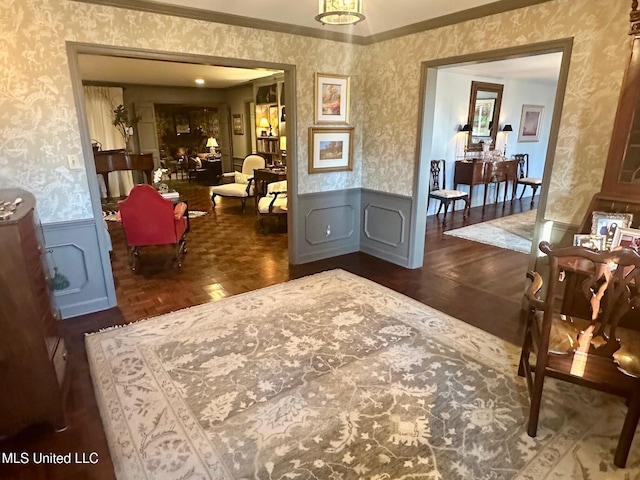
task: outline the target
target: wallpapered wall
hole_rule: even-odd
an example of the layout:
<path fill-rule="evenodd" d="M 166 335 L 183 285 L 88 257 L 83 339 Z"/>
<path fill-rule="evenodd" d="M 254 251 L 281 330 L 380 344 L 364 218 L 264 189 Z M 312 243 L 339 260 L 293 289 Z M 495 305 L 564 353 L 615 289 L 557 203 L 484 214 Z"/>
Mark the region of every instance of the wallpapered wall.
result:
<path fill-rule="evenodd" d="M 8 19 L 0 43 L 0 68 L 3 72 L 0 81 L 0 188 L 19 187 L 32 191 L 37 197 L 39 214 L 43 223 L 92 218 L 86 171 L 68 169 L 67 154 L 82 155 L 77 114 L 74 103 L 65 42 L 69 41 L 218 56 L 297 65 L 299 193 L 356 187 L 360 185 L 363 123 L 362 95 L 363 87 L 357 59 L 363 47 L 291 35 L 212 23 L 62 0 L 9 0 L 0 3 L 0 17 Z M 352 99 L 351 122 L 355 128 L 354 171 L 307 175 L 307 128 L 313 125 L 313 95 L 314 73 L 318 71 L 350 75 Z"/>
<path fill-rule="evenodd" d="M 624 0 L 559 0 L 364 47 L 321 40 L 62 0 L 10 0 L 0 3 L 1 18 L 10 18 L 0 40 L 0 168 L 0 187 L 23 187 L 37 194 L 41 219 L 44 223 L 92 217 L 85 170 L 68 170 L 67 154 L 82 155 L 77 115 L 72 94 L 65 41 L 71 41 L 285 63 L 297 65 L 298 149 L 299 193 L 308 193 L 359 186 L 402 195 L 412 195 L 418 125 L 420 68 L 424 61 L 575 36 L 566 97 L 546 216 L 555 220 L 577 224 L 591 195 L 599 190 L 621 82 L 629 51 L 627 34 L 629 2 Z M 351 75 L 351 124 L 355 127 L 354 172 L 307 175 L 307 130 L 313 123 L 313 72 Z"/>
<path fill-rule="evenodd" d="M 630 52 L 630 41 L 627 33 L 630 2 L 626 0 L 558 0 L 372 45 L 363 54 L 369 67 L 364 93 L 368 106 L 365 116 L 363 187 L 412 196 L 412 178 L 405 173 L 414 169 L 418 115 L 418 102 L 421 62 L 565 38 L 574 37 L 573 50 L 545 218 L 567 223 L 579 223 L 592 195 L 600 189 L 621 83 Z"/>

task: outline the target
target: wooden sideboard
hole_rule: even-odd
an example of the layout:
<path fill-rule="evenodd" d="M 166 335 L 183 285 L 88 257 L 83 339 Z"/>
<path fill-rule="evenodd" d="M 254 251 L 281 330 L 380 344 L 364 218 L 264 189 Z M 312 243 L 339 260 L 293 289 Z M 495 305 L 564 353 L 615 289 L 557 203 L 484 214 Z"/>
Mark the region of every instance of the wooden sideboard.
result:
<path fill-rule="evenodd" d="M 64 341 L 58 333 L 58 313 L 53 307 L 44 260 L 43 240 L 35 208 L 35 198 L 31 193 L 17 189 L 0 190 L 0 204 L 22 198 L 13 214 L 0 222 L 0 283 L 2 287 L 0 291 L 0 369 L 2 373 L 0 391 L 0 437 L 12 434 L 31 424 L 47 422 L 57 430 L 65 429 L 65 421 L 63 404 L 68 382 L 66 367 L 66 351 Z"/>
<path fill-rule="evenodd" d="M 470 186 L 469 199 L 469 203 L 472 204 L 473 187 L 477 185 L 484 185 L 484 192 L 483 205 L 487 205 L 486 204 L 489 183 L 495 183 L 499 186 L 501 183 L 505 183 L 503 203 L 506 201 L 509 182 L 511 182 L 511 200 L 515 199 L 518 176 L 518 160 L 507 160 L 499 162 L 492 162 L 477 158 L 465 160 L 459 160 L 455 162 L 454 175 L 454 190 L 460 184 Z M 496 191 L 496 203 L 498 199 L 498 191 Z"/>

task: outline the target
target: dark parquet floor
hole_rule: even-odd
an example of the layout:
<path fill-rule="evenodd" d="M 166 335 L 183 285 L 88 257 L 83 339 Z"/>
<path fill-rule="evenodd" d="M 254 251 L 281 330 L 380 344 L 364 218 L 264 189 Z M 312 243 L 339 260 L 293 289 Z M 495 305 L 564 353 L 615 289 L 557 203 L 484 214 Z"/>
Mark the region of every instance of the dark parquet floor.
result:
<path fill-rule="evenodd" d="M 61 326 L 68 346 L 68 362 L 72 374 L 67 402 L 68 430 L 53 434 L 46 426 L 36 425 L 0 442 L 0 453 L 18 453 L 97 454 L 98 463 L 76 463 L 57 465 L 11 464 L 0 462 L 0 479 L 114 479 L 112 463 L 94 395 L 84 344 L 84 335 L 106 327 L 132 322 L 334 268 L 341 268 L 370 279 L 509 341 L 519 344 L 522 331 L 520 308 L 528 260 L 527 255 L 445 235 L 446 230 L 528 210 L 530 199 L 526 198 L 503 207 L 500 203 L 472 209 L 469 217 L 464 221 L 461 212 L 450 213 L 445 228 L 436 217 L 428 217 L 425 247 L 425 260 L 423 268 L 408 270 L 360 252 L 298 266 L 288 265 L 287 234 L 273 226 L 260 233 L 250 203 L 243 214 L 238 200 L 223 199 L 212 212 L 208 188 L 174 180 L 173 186 L 187 198 L 191 210 L 207 211 L 209 215 L 191 219 L 187 254 L 180 269 L 174 266 L 172 250 L 168 247 L 150 247 L 142 249 L 137 274 L 128 268 L 124 233 L 119 223 L 107 222 L 113 245 L 112 264 L 118 302 L 118 308 L 63 321 Z"/>

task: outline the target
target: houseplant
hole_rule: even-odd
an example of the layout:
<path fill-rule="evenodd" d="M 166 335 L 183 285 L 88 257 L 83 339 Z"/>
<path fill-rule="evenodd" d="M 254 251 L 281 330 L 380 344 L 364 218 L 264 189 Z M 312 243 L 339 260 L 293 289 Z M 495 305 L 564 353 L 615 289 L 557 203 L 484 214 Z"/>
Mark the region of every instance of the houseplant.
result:
<path fill-rule="evenodd" d="M 128 110 L 122 103 L 113 110 L 114 116 L 112 123 L 118 130 L 122 136 L 125 144 L 125 150 L 128 152 L 132 151 L 130 144 L 130 140 L 133 133 L 133 127 L 137 124 L 141 117 L 138 116 L 130 117 Z"/>

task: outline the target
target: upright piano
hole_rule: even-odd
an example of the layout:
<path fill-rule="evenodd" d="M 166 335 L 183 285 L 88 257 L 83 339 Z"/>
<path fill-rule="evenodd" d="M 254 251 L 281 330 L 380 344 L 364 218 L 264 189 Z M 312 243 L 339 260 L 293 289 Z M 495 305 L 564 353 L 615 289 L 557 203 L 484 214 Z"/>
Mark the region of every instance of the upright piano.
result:
<path fill-rule="evenodd" d="M 110 197 L 108 178 L 108 173 L 113 171 L 134 170 L 144 171 L 146 183 L 152 184 L 152 172 L 154 168 L 153 156 L 151 153 L 143 154 L 130 154 L 126 153 L 122 150 L 109 150 L 107 151 L 100 151 L 94 152 L 94 158 L 97 173 L 101 175 L 104 180 L 107 191 L 107 196 Z"/>

